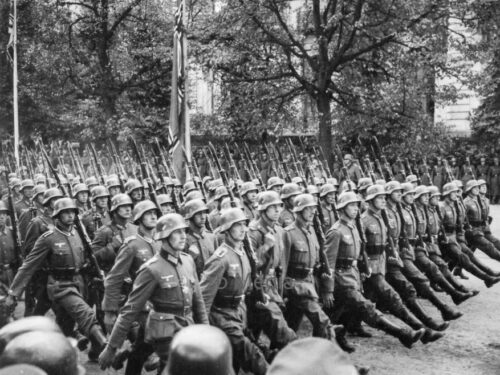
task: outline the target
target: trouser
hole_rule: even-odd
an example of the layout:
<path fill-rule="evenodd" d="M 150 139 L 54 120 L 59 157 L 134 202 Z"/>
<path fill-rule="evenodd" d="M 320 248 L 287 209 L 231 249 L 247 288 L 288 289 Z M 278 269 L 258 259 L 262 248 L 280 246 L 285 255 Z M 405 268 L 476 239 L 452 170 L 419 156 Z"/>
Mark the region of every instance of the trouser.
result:
<path fill-rule="evenodd" d="M 491 258 L 500 261 L 500 251 L 496 248 L 494 244 L 485 237 L 484 233 L 478 230 L 475 230 L 466 232 L 466 237 L 471 249 L 478 249 L 482 251 L 486 254 Z"/>
<path fill-rule="evenodd" d="M 456 289 L 463 291 L 465 290 L 465 287 L 456 280 L 453 276 L 448 266 L 448 264 L 439 254 L 435 253 L 431 253 L 430 255 L 429 253 L 429 258 L 439 269 L 442 274 L 451 285 Z"/>
<path fill-rule="evenodd" d="M 32 278 L 28 284 L 25 293 L 25 311 L 24 315 L 25 317 L 34 315 L 41 316 L 45 315 L 48 312 L 52 305 L 47 293 L 47 274 L 41 271 L 37 271 Z"/>
<path fill-rule="evenodd" d="M 132 344 L 130 353 L 128 357 L 125 371 L 125 375 L 140 375 L 144 364 L 148 358 L 155 350 L 151 344 L 144 342 L 144 322 L 140 322 L 138 327 L 135 331 L 133 335 L 129 335 L 129 340 Z"/>
<path fill-rule="evenodd" d="M 328 339 L 334 338 L 333 328 L 329 318 L 320 305 L 317 298 L 306 296 L 291 295 L 288 299 L 285 316 L 289 325 L 293 330 L 297 331 L 304 315 L 306 316 L 313 326 L 313 336 Z"/>
<path fill-rule="evenodd" d="M 468 271 L 475 276 L 482 280 L 486 280 L 490 277 L 488 273 L 483 270 L 477 263 L 480 263 L 476 258 L 471 250 L 464 244 L 462 246 L 457 242 L 451 239 L 442 247 L 443 255 L 450 259 L 453 264 Z M 466 251 L 462 251 L 465 246 Z"/>
<path fill-rule="evenodd" d="M 160 364 L 157 373 L 159 375 L 161 375 L 166 366 L 170 350 L 170 346 L 173 338 L 171 336 L 170 338 L 166 338 L 161 340 L 156 340 L 150 344 L 154 350 L 157 354 L 160 360 Z M 129 357 L 129 361 L 131 360 Z"/>
<path fill-rule="evenodd" d="M 500 239 L 499 239 L 493 235 L 490 231 L 486 231 L 485 234 L 485 238 L 493 244 L 498 251 L 500 251 Z"/>
<path fill-rule="evenodd" d="M 388 266 L 387 273 L 385 277 L 386 281 L 394 288 L 405 302 L 409 300 L 417 298 L 417 292 L 415 288 L 411 282 L 407 279 L 403 273 L 401 268 L 396 266 Z"/>
<path fill-rule="evenodd" d="M 339 322 L 341 317 L 353 312 L 363 321 L 374 328 L 378 328 L 379 318 L 383 316 L 383 315 L 380 311 L 376 309 L 375 305 L 362 294 L 360 290 L 353 288 L 342 288 L 337 285 L 334 294 L 336 302 L 335 307 L 331 314 L 330 319 L 333 322 Z"/>
<path fill-rule="evenodd" d="M 269 301 L 265 306 L 258 307 L 254 304 L 249 308 L 249 325 L 256 339 L 262 330 L 270 340 L 270 349 L 280 349 L 286 346 L 290 342 L 298 338 L 294 330 L 289 327 L 281 309 L 277 303 L 273 301 Z"/>
<path fill-rule="evenodd" d="M 247 326 L 246 317 L 246 306 L 242 302 L 238 307 L 232 308 L 221 308 L 213 306 L 209 315 L 210 324 L 216 326 L 227 334 L 233 350 L 233 366 L 236 374 L 241 369 L 246 372 L 251 372 L 257 375 L 264 375 L 269 365 L 266 360 L 262 352 L 244 333 Z"/>
<path fill-rule="evenodd" d="M 481 270 L 487 274 L 491 276 L 495 276 L 498 274 L 495 271 L 485 264 L 477 257 L 475 255 L 473 251 L 469 248 L 465 242 L 458 242 L 459 245 L 463 254 L 465 254 L 471 261 L 471 262 Z"/>
<path fill-rule="evenodd" d="M 435 263 L 431 261 L 424 251 L 416 251 L 415 254 L 416 256 L 415 263 L 420 270 L 429 278 L 429 280 L 435 283 L 444 289 L 448 294 L 453 295 L 456 291 L 455 287 L 451 284 L 443 274 Z"/>
<path fill-rule="evenodd" d="M 71 291 L 64 295 L 57 297 L 53 301 L 62 325 L 69 327 L 70 323 L 68 318 L 72 318 L 71 324 L 76 323 L 81 333 L 88 337 L 92 326 L 97 324 L 97 322 L 94 310 L 87 304 L 79 293 Z"/>

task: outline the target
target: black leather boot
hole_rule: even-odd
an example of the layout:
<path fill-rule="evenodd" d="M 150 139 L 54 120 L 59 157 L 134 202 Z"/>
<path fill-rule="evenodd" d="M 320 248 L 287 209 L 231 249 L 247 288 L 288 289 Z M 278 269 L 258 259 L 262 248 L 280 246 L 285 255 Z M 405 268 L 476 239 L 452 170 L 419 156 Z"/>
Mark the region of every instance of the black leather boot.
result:
<path fill-rule="evenodd" d="M 378 328 L 391 335 L 398 338 L 401 343 L 407 348 L 411 348 L 413 344 L 421 339 L 425 332 L 425 329 L 423 328 L 417 330 L 413 330 L 405 327 L 401 327 L 393 323 L 384 316 L 378 318 L 377 324 L 377 328 Z"/>
<path fill-rule="evenodd" d="M 426 326 L 434 330 L 438 331 L 442 331 L 446 330 L 449 326 L 449 322 L 443 321 L 445 322 L 439 322 L 427 314 L 417 298 L 406 300 L 406 305 L 415 316 Z"/>

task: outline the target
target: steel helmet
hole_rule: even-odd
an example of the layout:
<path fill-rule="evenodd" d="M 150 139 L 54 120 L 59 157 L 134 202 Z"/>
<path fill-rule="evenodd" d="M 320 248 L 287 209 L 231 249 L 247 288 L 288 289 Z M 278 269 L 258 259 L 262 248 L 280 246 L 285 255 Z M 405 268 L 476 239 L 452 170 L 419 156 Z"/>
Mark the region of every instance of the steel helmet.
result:
<path fill-rule="evenodd" d="M 445 196 L 446 196 L 452 193 L 453 192 L 457 192 L 457 194 L 460 190 L 454 182 L 449 182 L 444 185 L 442 189 L 442 195 Z"/>
<path fill-rule="evenodd" d="M 21 185 L 21 191 L 26 188 L 34 188 L 35 184 L 33 180 L 31 179 L 24 179 L 26 180 L 22 180 Z"/>
<path fill-rule="evenodd" d="M 377 197 L 377 196 L 384 195 L 384 196 L 387 194 L 385 190 L 384 186 L 376 184 L 367 188 L 366 196 L 365 201 L 369 201 Z"/>
<path fill-rule="evenodd" d="M 283 180 L 281 178 L 274 176 L 272 177 L 270 177 L 267 182 L 267 190 L 269 190 L 273 188 L 275 186 L 283 186 L 284 184 Z"/>
<path fill-rule="evenodd" d="M 10 172 L 8 175 L 9 180 L 11 180 L 13 178 L 17 178 L 17 174 L 14 172 Z"/>
<path fill-rule="evenodd" d="M 419 198 L 420 196 L 425 194 L 429 194 L 429 190 L 427 186 L 423 185 L 420 185 L 415 188 L 415 198 Z"/>
<path fill-rule="evenodd" d="M 462 181 L 460 180 L 453 180 L 455 181 L 451 181 L 460 189 L 464 188 L 462 187 L 464 186 Z"/>
<path fill-rule="evenodd" d="M 252 191 L 258 192 L 258 189 L 255 183 L 251 181 L 247 181 L 242 184 L 240 188 L 240 192 L 241 196 L 243 196 L 248 193 Z"/>
<path fill-rule="evenodd" d="M 156 227 L 156 231 L 154 235 L 154 240 L 159 240 L 167 238 L 171 235 L 171 233 L 179 229 L 184 229 L 189 228 L 185 221 L 183 217 L 179 214 L 175 213 L 170 213 L 165 215 L 161 216 L 157 223 Z"/>
<path fill-rule="evenodd" d="M 305 184 L 303 179 L 301 177 L 297 176 L 292 178 L 291 182 L 297 184 L 297 185 L 302 184 L 304 185 Z"/>
<path fill-rule="evenodd" d="M 401 187 L 403 191 L 402 194 L 404 196 L 408 194 L 414 194 L 416 190 L 415 189 L 412 184 L 413 183 L 407 182 L 406 182 L 402 184 L 401 183 Z"/>
<path fill-rule="evenodd" d="M 355 192 L 351 191 L 345 191 L 340 194 L 338 198 L 337 208 L 339 209 L 343 208 L 349 204 L 352 203 L 358 203 L 358 205 L 361 201 L 357 194 Z"/>
<path fill-rule="evenodd" d="M 209 210 L 207 206 L 203 200 L 201 199 L 194 199 L 184 204 L 184 215 L 185 219 L 190 219 L 196 214 L 200 212 L 208 212 Z"/>
<path fill-rule="evenodd" d="M 358 184 L 358 190 L 361 191 L 365 190 L 369 187 L 373 185 L 372 179 L 367 177 L 363 177 L 359 179 Z"/>
<path fill-rule="evenodd" d="M 0 200 L 0 212 L 10 212 L 10 211 L 7 206 L 5 202 L 2 200 Z"/>
<path fill-rule="evenodd" d="M 157 194 L 156 200 L 159 206 L 166 204 L 173 204 L 173 199 L 172 201 L 171 195 L 167 194 L 159 194 L 158 196 Z"/>
<path fill-rule="evenodd" d="M 437 196 L 441 196 L 441 192 L 440 194 L 439 189 L 437 186 L 432 185 L 428 187 L 428 193 L 429 193 L 431 198 Z"/>
<path fill-rule="evenodd" d="M 204 185 L 208 182 L 213 180 L 214 179 L 210 176 L 205 176 L 204 178 L 203 176 L 202 183 Z"/>
<path fill-rule="evenodd" d="M 92 202 L 99 198 L 105 197 L 109 197 L 110 195 L 108 190 L 105 186 L 99 185 L 91 189 Z"/>
<path fill-rule="evenodd" d="M 323 183 L 323 179 L 318 177 L 313 177 L 313 179 L 314 185 L 319 186 L 321 186 Z"/>
<path fill-rule="evenodd" d="M 284 184 L 281 190 L 280 195 L 281 199 L 287 199 L 294 196 L 301 194 L 300 186 L 294 183 L 287 183 L 285 184 Z"/>
<path fill-rule="evenodd" d="M 129 194 L 134 190 L 143 188 L 143 186 L 139 180 L 135 179 L 129 179 L 125 185 L 125 189 L 127 194 Z"/>
<path fill-rule="evenodd" d="M 414 182 L 418 182 L 418 179 L 416 175 L 412 174 L 407 176 L 405 182 L 414 183 Z"/>
<path fill-rule="evenodd" d="M 52 178 L 48 177 L 50 178 L 47 178 L 47 186 L 48 188 L 52 187 L 56 187 L 57 185 L 56 180 Z"/>
<path fill-rule="evenodd" d="M 62 211 L 67 210 L 72 210 L 76 213 L 78 212 L 78 208 L 76 207 L 75 203 L 72 199 L 67 197 L 63 197 L 56 200 L 54 206 L 54 210 L 52 214 L 52 218 L 54 218 L 59 215 Z"/>
<path fill-rule="evenodd" d="M 375 182 L 376 186 L 377 185 L 385 186 L 386 182 L 385 179 L 377 179 Z"/>
<path fill-rule="evenodd" d="M 61 191 L 57 188 L 50 188 L 44 191 L 43 199 L 42 203 L 45 207 L 52 199 L 58 199 L 63 197 L 63 195 Z"/>
<path fill-rule="evenodd" d="M 235 224 L 239 222 L 244 222 L 248 225 L 248 220 L 244 211 L 240 208 L 229 208 L 221 212 L 220 223 L 219 228 L 218 226 L 217 230 L 220 234 L 228 230 Z"/>
<path fill-rule="evenodd" d="M 20 188 L 21 184 L 21 180 L 18 178 L 15 177 L 10 179 L 9 183 L 12 189 L 13 188 L 19 186 Z"/>
<path fill-rule="evenodd" d="M 310 194 L 304 193 L 306 194 L 301 194 L 296 197 L 294 201 L 294 205 L 293 212 L 299 212 L 303 211 L 306 207 L 316 207 L 317 205 L 315 198 Z"/>
<path fill-rule="evenodd" d="M 35 182 L 38 186 L 40 184 L 44 184 L 46 183 L 46 179 L 45 176 L 41 175 L 40 175 L 35 178 Z"/>
<path fill-rule="evenodd" d="M 108 189 L 112 187 L 120 187 L 121 185 L 119 180 L 118 177 L 108 177 L 108 178 L 106 181 L 106 186 Z"/>
<path fill-rule="evenodd" d="M 210 182 L 209 183 L 209 190 L 211 190 L 212 191 L 217 189 L 218 187 L 223 186 L 223 183 L 222 179 L 217 179 Z"/>
<path fill-rule="evenodd" d="M 487 182 L 483 179 L 478 179 L 477 181 L 479 186 L 486 185 L 487 185 Z"/>
<path fill-rule="evenodd" d="M 217 200 L 219 200 L 224 197 L 229 196 L 228 190 L 227 190 L 225 186 L 220 186 L 216 188 L 214 198 L 212 199 Z"/>
<path fill-rule="evenodd" d="M 228 197 L 224 197 L 221 203 L 221 211 L 232 207 L 231 199 Z M 243 208 L 243 207 L 240 200 L 237 198 L 234 199 L 235 206 L 239 208 Z"/>
<path fill-rule="evenodd" d="M 309 194 L 314 195 L 319 195 L 319 188 L 315 185 L 308 185 L 306 188 L 306 192 Z"/>
<path fill-rule="evenodd" d="M 331 193 L 333 193 L 337 191 L 337 189 L 333 184 L 327 183 L 323 185 L 320 190 L 320 197 L 322 197 L 322 198 Z"/>
<path fill-rule="evenodd" d="M 184 203 L 186 203 L 192 200 L 197 199 L 204 199 L 204 197 L 201 191 L 199 190 L 192 190 L 185 196 Z"/>
<path fill-rule="evenodd" d="M 197 190 L 197 187 L 195 181 L 191 180 L 190 180 L 186 182 L 183 187 L 183 195 L 185 195 L 194 190 Z"/>
<path fill-rule="evenodd" d="M 479 187 L 480 185 L 477 180 L 468 180 L 465 186 L 465 193 L 467 193 L 475 187 Z"/>
<path fill-rule="evenodd" d="M 171 186 L 170 187 L 174 186 L 174 182 L 170 177 L 166 176 L 163 178 L 163 182 L 166 187 L 167 187 Z"/>
<path fill-rule="evenodd" d="M 403 189 L 399 181 L 393 180 L 394 181 L 389 181 L 385 186 L 385 190 L 387 194 L 390 194 L 394 192 L 399 190 L 402 191 Z"/>
<path fill-rule="evenodd" d="M 33 192 L 33 196 L 32 199 L 36 199 L 38 195 L 43 194 L 47 189 L 45 185 L 36 185 Z"/>
<path fill-rule="evenodd" d="M 259 194 L 258 199 L 258 203 L 257 210 L 260 211 L 266 210 L 269 206 L 274 205 L 282 205 L 283 203 L 278 193 L 274 191 L 266 191 Z"/>
<path fill-rule="evenodd" d="M 182 184 L 179 179 L 175 178 L 174 177 L 173 182 L 175 187 L 182 187 Z"/>
<path fill-rule="evenodd" d="M 73 190 L 73 197 L 76 197 L 78 193 L 83 192 L 85 192 L 89 193 L 89 190 L 86 184 L 82 183 L 79 183 L 75 185 L 72 190 Z"/>
<path fill-rule="evenodd" d="M 355 191 L 356 189 L 357 188 L 355 183 L 351 180 L 344 180 L 341 184 L 340 189 L 338 189 L 342 192 L 347 191 Z"/>
<path fill-rule="evenodd" d="M 327 178 L 327 183 L 334 185 L 336 187 L 340 186 L 339 185 L 339 184 L 336 178 L 330 177 L 332 178 Z"/>
<path fill-rule="evenodd" d="M 156 204 L 149 200 L 144 200 L 137 203 L 134 208 L 132 214 L 133 219 L 133 223 L 136 224 L 146 212 L 153 210 L 157 212 L 157 208 Z"/>
<path fill-rule="evenodd" d="M 97 178 L 93 176 L 89 177 L 85 180 L 85 183 L 89 188 L 96 185 L 99 185 Z"/>
<path fill-rule="evenodd" d="M 111 198 L 111 207 L 110 212 L 114 212 L 118 207 L 128 205 L 133 206 L 133 204 L 132 200 L 129 195 L 122 193 L 120 193 Z"/>

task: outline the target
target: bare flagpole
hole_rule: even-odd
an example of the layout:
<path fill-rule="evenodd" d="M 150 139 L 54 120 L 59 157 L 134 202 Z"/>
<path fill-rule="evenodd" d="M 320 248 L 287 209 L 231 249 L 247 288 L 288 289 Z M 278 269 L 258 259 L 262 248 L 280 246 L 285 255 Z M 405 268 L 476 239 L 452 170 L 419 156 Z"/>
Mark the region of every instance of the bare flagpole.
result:
<path fill-rule="evenodd" d="M 13 106 L 14 128 L 14 154 L 17 170 L 20 170 L 19 155 L 19 130 L 18 107 L 18 85 L 17 52 L 17 0 L 13 0 L 13 66 Z"/>

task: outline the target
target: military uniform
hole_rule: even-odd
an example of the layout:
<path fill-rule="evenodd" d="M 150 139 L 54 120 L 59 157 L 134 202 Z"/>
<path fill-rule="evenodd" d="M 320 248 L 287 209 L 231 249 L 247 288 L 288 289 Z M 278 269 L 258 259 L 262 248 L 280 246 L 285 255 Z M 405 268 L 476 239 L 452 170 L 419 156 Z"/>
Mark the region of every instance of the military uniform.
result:
<path fill-rule="evenodd" d="M 92 327 L 97 324 L 95 313 L 84 300 L 87 295 L 87 286 L 80 271 L 87 261 L 82 240 L 74 228 L 69 232 L 64 232 L 56 226 L 53 230 L 45 232 L 36 242 L 32 250 L 26 257 L 10 287 L 9 294 L 19 298 L 33 275 L 40 267 L 45 267 L 48 275 L 47 289 L 48 297 L 57 306 L 59 320 L 66 325 L 68 318 L 76 321 L 81 332 L 88 336 Z M 73 322 L 70 323 L 68 330 L 73 328 Z"/>
<path fill-rule="evenodd" d="M 216 229 L 219 225 L 219 224 L 221 217 L 221 213 L 219 209 L 217 208 L 213 209 L 208 215 L 208 220 L 211 226 L 211 228 Z"/>
<path fill-rule="evenodd" d="M 249 221 L 253 221 L 251 220 L 257 219 L 257 212 L 255 208 L 251 203 L 244 201 L 243 204 L 243 209 Z"/>
<path fill-rule="evenodd" d="M 198 323 L 204 324 L 208 323 L 205 307 L 202 299 L 194 262 L 190 256 L 182 252 L 177 254 L 171 249 L 162 248 L 160 252 L 144 263 L 139 270 L 128 299 L 122 309 L 109 338 L 108 345 L 113 348 L 121 347 L 132 325 L 137 319 L 149 301 L 151 305 L 145 328 L 145 342 L 151 344 L 154 348 L 161 360 L 160 373 L 165 365 L 168 354 L 170 343 L 174 335 L 181 329 L 191 324 Z"/>
<path fill-rule="evenodd" d="M 484 223 L 484 232 L 485 238 L 493 244 L 498 251 L 500 251 L 500 240 L 492 234 L 490 227 L 490 222 L 492 219 L 490 215 L 490 201 L 487 197 L 480 194 L 479 196 L 478 196 L 481 202 L 481 218 Z"/>
<path fill-rule="evenodd" d="M 326 233 L 330 228 L 337 220 L 335 212 L 333 208 L 330 204 L 327 204 L 323 199 L 321 202 L 321 207 L 323 218 L 323 223 L 322 228 L 324 233 Z"/>
<path fill-rule="evenodd" d="M 101 227 L 96 233 L 91 245 L 94 253 L 101 267 L 105 271 L 109 271 L 113 264 L 117 253 L 122 243 L 128 238 L 137 234 L 137 226 L 128 222 L 124 225 L 121 225 L 113 221 L 111 224 Z"/>
<path fill-rule="evenodd" d="M 104 284 L 105 290 L 101 308 L 105 311 L 118 312 L 123 304 L 123 292 L 125 280 L 130 278 L 132 282 L 136 279 L 137 273 L 142 265 L 160 251 L 161 247 L 161 243 L 148 238 L 144 237 L 140 229 L 135 236 L 128 237 L 118 252 L 114 265 L 106 277 Z M 153 350 L 152 346 L 144 342 L 144 329 L 148 310 L 145 308 L 138 320 L 139 328 L 135 336 L 131 341 L 134 341 L 131 352 L 128 358 L 127 365 L 126 374 L 140 374 L 143 365 Z M 128 290 L 124 292 L 128 295 Z"/>
<path fill-rule="evenodd" d="M 282 282 L 280 274 L 284 267 L 283 229 L 276 223 L 272 223 L 262 214 L 259 219 L 250 223 L 248 236 L 252 247 L 257 255 L 257 270 L 260 276 L 260 282 L 264 292 L 269 296 L 269 303 L 264 307 L 256 308 L 254 302 L 248 307 L 249 325 L 253 330 L 256 337 L 262 330 L 269 337 L 272 349 L 280 349 L 290 342 L 296 339 L 296 334 L 288 325 L 279 306 L 285 305 L 279 290 L 279 284 Z M 264 238 L 267 233 L 273 234 L 275 243 L 273 247 L 267 250 L 264 247 Z"/>
<path fill-rule="evenodd" d="M 210 319 L 211 324 L 221 329 L 227 334 L 233 349 L 233 364 L 236 373 L 239 369 L 259 375 L 265 374 L 269 364 L 260 350 L 244 333 L 246 326 L 246 306 L 244 301 L 245 295 L 252 286 L 250 263 L 242 247 L 235 249 L 224 242 L 207 261 L 200 284 L 204 302 Z"/>
<path fill-rule="evenodd" d="M 31 202 L 30 200 L 25 198 L 26 197 L 23 197 L 15 203 L 14 206 L 17 217 L 18 219 L 22 214 L 23 212 L 27 211 L 32 207 Z"/>
<path fill-rule="evenodd" d="M 205 263 L 218 246 L 216 235 L 203 228 L 200 230 L 190 223 L 190 227 L 186 231 L 187 238 L 185 252 L 189 254 L 194 260 L 198 277 L 200 277 L 203 271 Z"/>
<path fill-rule="evenodd" d="M 291 225 L 285 228 L 285 246 L 286 262 L 285 297 L 288 298 L 286 313 L 287 320 L 293 329 L 298 330 L 300 324 L 304 315 L 309 319 L 313 327 L 313 336 L 329 339 L 335 338 L 335 334 L 330 320 L 323 310 L 319 303 L 319 297 L 317 291 L 314 270 L 318 268 L 320 262 L 320 258 L 319 254 L 320 248 L 318 240 L 312 226 L 306 224 L 299 215 L 295 222 Z M 329 293 L 333 292 L 332 283 L 328 284 L 326 283 L 318 288 L 325 292 Z"/>
<path fill-rule="evenodd" d="M 106 210 L 98 211 L 94 208 L 86 211 L 83 215 L 81 220 L 83 225 L 84 225 L 88 235 L 93 241 L 95 234 L 101 227 L 108 226 L 113 222 L 108 211 Z"/>
<path fill-rule="evenodd" d="M 18 218 L 18 223 L 19 233 L 22 241 L 24 242 L 26 238 L 28 227 L 33 219 L 38 216 L 42 216 L 44 211 L 43 212 L 43 207 L 36 207 L 36 209 L 30 209 L 23 212 Z"/>
<path fill-rule="evenodd" d="M 288 226 L 292 224 L 295 220 L 295 215 L 292 211 L 292 210 L 287 207 L 283 207 L 285 208 L 281 211 L 280 216 L 278 222 L 283 228 Z"/>
<path fill-rule="evenodd" d="M 437 186 L 441 192 L 442 186 L 443 186 L 446 179 L 446 172 L 444 166 L 443 166 L 439 164 L 433 167 L 432 180 L 432 185 Z"/>
<path fill-rule="evenodd" d="M 477 197 L 467 196 L 464 200 L 465 212 L 470 226 L 465 233 L 467 241 L 472 249 L 478 248 L 485 253 L 491 258 L 500 261 L 500 252 L 491 241 L 489 241 L 484 232 L 485 228 L 484 213 L 481 211 L 483 210 L 479 202 Z"/>
<path fill-rule="evenodd" d="M 21 254 L 16 254 L 14 239 L 12 229 L 6 226 L 5 226 L 0 232 L 0 295 L 6 295 L 8 287 L 9 287 L 20 264 Z"/>
<path fill-rule="evenodd" d="M 499 202 L 500 194 L 500 165 L 496 164 L 494 164 L 490 166 L 488 174 L 488 180 L 487 180 L 489 184 L 490 194 L 492 201 L 493 205 Z"/>

